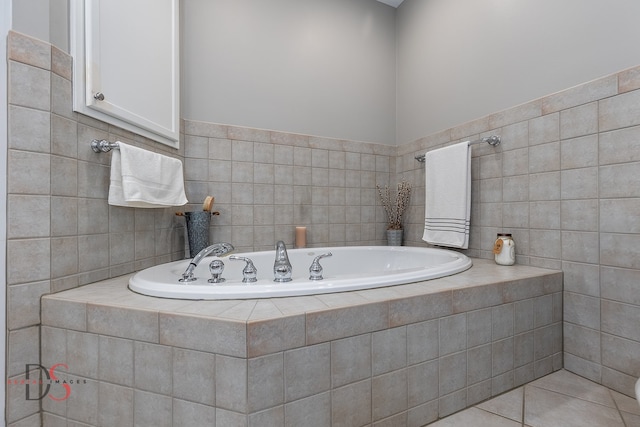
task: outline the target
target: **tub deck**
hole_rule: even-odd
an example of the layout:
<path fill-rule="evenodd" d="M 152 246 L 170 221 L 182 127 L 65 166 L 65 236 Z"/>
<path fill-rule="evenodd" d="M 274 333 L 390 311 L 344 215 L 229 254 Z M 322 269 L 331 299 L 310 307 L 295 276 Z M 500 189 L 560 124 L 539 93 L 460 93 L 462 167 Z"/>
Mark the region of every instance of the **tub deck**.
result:
<path fill-rule="evenodd" d="M 492 260 L 474 259 L 472 269 L 452 276 L 404 285 L 333 294 L 253 300 L 196 301 L 163 299 L 135 294 L 127 288 L 128 275 L 43 297 L 42 306 L 42 365 L 48 366 L 65 360 L 72 375 L 87 377 L 90 385 L 64 402 L 45 405 L 45 417 L 64 417 L 96 426 L 100 417 L 117 417 L 116 425 L 132 425 L 133 421 L 161 425 L 161 416 L 182 417 L 183 410 L 197 415 L 200 423 L 214 417 L 219 423 L 269 420 L 265 425 L 300 425 L 298 417 L 315 417 L 329 425 L 351 424 L 370 425 L 382 421 L 397 425 L 422 425 L 562 368 L 562 272 L 526 266 L 497 266 Z M 113 413 L 103 390 L 107 386 L 136 398 L 125 404 L 131 410 Z M 55 405 L 66 405 L 66 412 L 56 409 Z M 204 360 L 212 363 L 203 373 Z M 108 362 L 119 356 L 120 363 Z"/>

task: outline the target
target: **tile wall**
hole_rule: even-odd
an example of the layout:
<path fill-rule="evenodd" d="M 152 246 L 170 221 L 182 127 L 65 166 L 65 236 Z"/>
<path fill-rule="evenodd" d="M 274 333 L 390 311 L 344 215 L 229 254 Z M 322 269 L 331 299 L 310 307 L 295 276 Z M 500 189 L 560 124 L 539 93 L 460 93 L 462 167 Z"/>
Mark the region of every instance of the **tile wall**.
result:
<path fill-rule="evenodd" d="M 384 212 L 378 201 L 376 184 L 387 185 L 395 172 L 395 147 L 391 146 L 205 123 L 184 120 L 185 177 L 189 201 L 202 201 L 209 194 L 215 197 L 214 210 L 220 211 L 220 216 L 213 217 L 210 241 L 230 241 L 238 250 L 272 250 L 277 240 L 284 240 L 288 247 L 293 247 L 295 226 L 307 226 L 307 246 L 380 245 L 386 242 Z"/>
<path fill-rule="evenodd" d="M 66 359 L 69 369 L 59 373 L 70 379 L 87 379 L 70 387 L 69 399 L 63 402 L 43 400 L 43 418 L 47 427 L 79 423 L 84 426 L 178 426 L 257 427 L 396 426 L 418 427 L 560 369 L 562 365 L 562 273 L 525 266 L 504 269 L 489 260 L 476 260 L 474 268 L 454 276 L 432 280 L 428 286 L 413 284 L 335 294 L 256 300 L 190 301 L 161 299 L 129 294 L 123 276 L 43 298 L 43 365 L 49 366 Z M 52 396 L 65 396 L 62 386 L 52 386 Z"/>
<path fill-rule="evenodd" d="M 470 249 L 466 252 L 475 257 L 492 258 L 491 250 L 497 232 L 510 232 L 514 235 L 518 263 L 563 270 L 564 274 L 564 368 L 631 396 L 632 384 L 640 375 L 640 275 L 640 67 L 635 67 L 459 126 L 399 147 L 397 162 L 398 176 L 406 178 L 417 185 L 408 222 L 408 244 L 419 245 L 423 227 L 424 179 L 423 165 L 414 160 L 415 155 L 449 143 L 499 134 L 503 143 L 496 149 L 485 144 L 472 147 L 472 211 Z"/>
<path fill-rule="evenodd" d="M 72 111 L 71 81 L 72 67 L 71 58 L 65 53 L 45 43 L 11 31 L 8 40 L 8 111 L 9 119 L 7 195 L 7 330 L 8 339 L 7 374 L 12 380 L 24 378 L 26 364 L 38 364 L 39 358 L 40 296 L 52 293 L 130 272 L 140 268 L 183 257 L 184 252 L 183 238 L 170 210 L 138 210 L 108 206 L 109 155 L 95 154 L 88 146 L 92 139 L 119 139 L 170 155 L 182 154 L 98 121 L 79 115 Z M 38 400 L 26 401 L 23 389 L 8 387 L 7 418 L 10 423 L 23 419 L 38 419 Z"/>
<path fill-rule="evenodd" d="M 213 194 L 222 216 L 214 218 L 212 240 L 229 240 L 242 249 L 267 249 L 279 237 L 292 244 L 294 225 L 307 224 L 311 244 L 379 244 L 384 242 L 384 215 L 376 200 L 375 185 L 406 178 L 415 185 L 405 233 L 406 244 L 421 245 L 424 171 L 413 155 L 451 142 L 498 133 L 504 138 L 501 147 L 473 146 L 473 207 L 470 255 L 487 258 L 497 231 L 511 231 L 517 243 L 518 262 L 565 271 L 565 368 L 629 395 L 633 379 L 640 376 L 640 363 L 632 357 L 640 352 L 637 320 L 640 316 L 640 224 L 638 213 L 640 191 L 640 68 L 631 69 L 437 133 L 397 148 L 381 145 L 335 140 L 186 121 L 184 125 L 184 142 L 179 152 L 71 111 L 71 57 L 52 46 L 13 32 L 9 37 L 9 97 L 7 298 L 8 302 L 8 375 L 15 380 L 24 376 L 25 363 L 38 363 L 39 301 L 42 295 L 83 285 L 184 256 L 183 226 L 171 210 L 144 210 L 108 207 L 107 199 L 109 155 L 92 153 L 88 145 L 92 138 L 120 140 L 184 159 L 188 195 L 195 209 L 206 194 Z M 38 402 L 29 402 L 8 390 L 8 417 L 11 423 L 38 414 Z"/>
<path fill-rule="evenodd" d="M 9 35 L 9 99 L 7 292 L 8 376 L 13 380 L 24 379 L 26 364 L 38 364 L 39 358 L 40 296 L 128 273 L 185 256 L 184 221 L 174 213 L 179 209 L 138 209 L 111 207 L 107 204 L 110 154 L 95 154 L 88 145 L 92 139 L 119 140 L 184 160 L 189 209 L 200 209 L 205 196 L 210 194 L 216 197 L 215 209 L 221 212 L 212 220 L 211 239 L 231 241 L 239 250 L 270 249 L 279 238 L 292 247 L 295 225 L 307 225 L 310 245 L 380 244 L 384 242 L 383 210 L 376 204 L 375 183 L 387 184 L 395 166 L 395 147 L 352 141 L 336 140 L 187 121 L 184 125 L 184 139 L 178 151 L 72 111 L 71 57 L 51 45 L 12 31 Z M 38 417 L 38 401 L 25 401 L 23 388 L 8 387 L 8 422 Z"/>

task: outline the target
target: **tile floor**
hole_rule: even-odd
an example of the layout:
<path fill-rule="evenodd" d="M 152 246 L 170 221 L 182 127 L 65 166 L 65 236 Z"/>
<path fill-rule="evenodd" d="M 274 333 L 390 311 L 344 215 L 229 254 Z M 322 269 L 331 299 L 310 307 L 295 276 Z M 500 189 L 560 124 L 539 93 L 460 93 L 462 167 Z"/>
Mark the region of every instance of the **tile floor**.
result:
<path fill-rule="evenodd" d="M 429 425 L 429 427 L 601 427 L 640 427 L 640 407 L 636 400 L 566 371 L 561 370 L 532 382 L 514 390 L 438 421 Z"/>

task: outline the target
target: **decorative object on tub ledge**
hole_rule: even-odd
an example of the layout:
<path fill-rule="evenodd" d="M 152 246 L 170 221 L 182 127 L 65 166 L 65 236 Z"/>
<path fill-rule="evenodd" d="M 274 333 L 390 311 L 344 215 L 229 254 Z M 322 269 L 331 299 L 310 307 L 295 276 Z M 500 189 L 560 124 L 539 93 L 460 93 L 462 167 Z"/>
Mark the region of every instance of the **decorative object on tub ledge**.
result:
<path fill-rule="evenodd" d="M 209 233 L 211 213 L 207 211 L 197 211 L 193 212 L 185 212 L 184 214 L 186 221 L 187 232 L 190 256 L 193 257 L 203 249 L 209 246 Z"/>
<path fill-rule="evenodd" d="M 403 216 L 410 203 L 411 186 L 409 182 L 404 180 L 397 184 L 397 193 L 394 200 L 392 198 L 390 189 L 388 185 L 383 188 L 379 185 L 376 185 L 380 199 L 387 216 L 387 244 L 390 246 L 402 246 L 403 229 L 402 224 Z"/>
<path fill-rule="evenodd" d="M 512 237 L 512 234 L 506 233 L 498 233 L 497 238 L 494 243 L 493 251 L 496 264 L 501 265 L 511 265 L 515 264 L 515 242 Z"/>
<path fill-rule="evenodd" d="M 403 229 L 387 229 L 386 231 L 387 243 L 388 246 L 402 246 L 403 244 Z"/>
<path fill-rule="evenodd" d="M 144 208 L 161 208 L 185 205 L 188 201 L 185 194 L 184 185 L 183 166 L 180 160 L 119 142 L 107 145 L 100 140 L 96 145 L 93 140 L 91 147 L 96 152 L 105 152 L 117 147 L 118 149 L 113 151 L 111 159 L 110 182 L 108 201 L 109 205 Z"/>
<path fill-rule="evenodd" d="M 471 207 L 471 155 L 470 142 L 467 141 L 427 152 L 425 156 L 425 224 L 423 240 L 430 244 L 456 248 L 467 249 L 469 244 L 469 234 Z"/>
<path fill-rule="evenodd" d="M 305 248 L 307 244 L 306 241 L 306 231 L 307 231 L 306 227 L 302 226 L 296 226 L 295 229 L 295 242 L 294 247 L 297 248 Z"/>
<path fill-rule="evenodd" d="M 206 196 L 203 203 L 203 211 L 211 211 L 212 208 L 215 200 L 213 196 Z"/>
<path fill-rule="evenodd" d="M 492 146 L 496 147 L 496 146 L 500 145 L 501 141 L 501 140 L 500 136 L 496 135 L 492 135 L 494 136 L 487 137 L 469 142 L 469 145 L 473 145 L 483 143 L 487 143 Z M 424 163 L 426 158 L 425 154 L 423 154 L 415 156 L 415 159 L 420 162 Z"/>
<path fill-rule="evenodd" d="M 212 215 L 219 215 L 219 211 L 211 211 L 215 199 L 211 196 L 207 196 L 203 203 L 203 211 L 185 212 L 176 212 L 176 215 L 185 217 L 187 233 L 187 238 L 190 256 L 193 257 L 202 250 L 209 246 L 209 236 L 210 220 Z"/>

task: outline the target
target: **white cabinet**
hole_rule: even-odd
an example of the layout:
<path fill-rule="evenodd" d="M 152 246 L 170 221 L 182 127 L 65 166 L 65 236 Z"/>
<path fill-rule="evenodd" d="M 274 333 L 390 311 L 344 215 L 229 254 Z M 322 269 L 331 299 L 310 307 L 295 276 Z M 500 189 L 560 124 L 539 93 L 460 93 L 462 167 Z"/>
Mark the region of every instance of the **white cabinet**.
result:
<path fill-rule="evenodd" d="M 179 143 L 179 0 L 71 0 L 71 51 L 74 61 L 73 85 L 74 89 L 74 110 L 177 148 Z"/>

